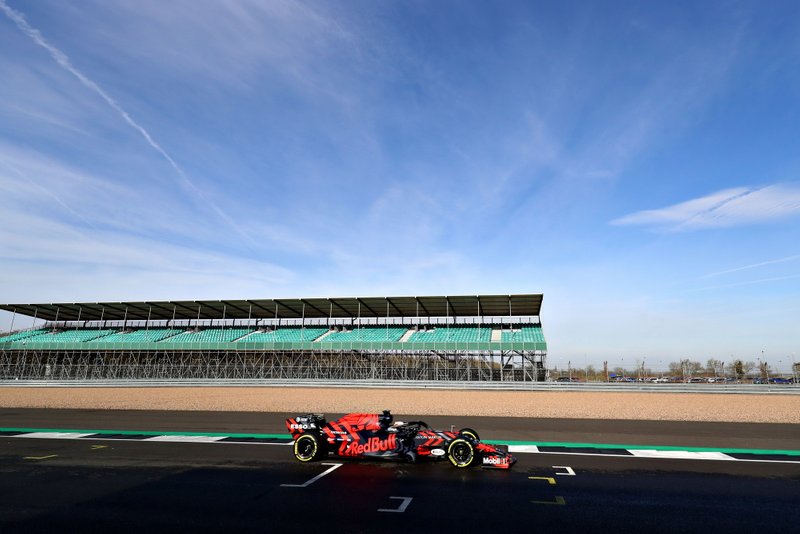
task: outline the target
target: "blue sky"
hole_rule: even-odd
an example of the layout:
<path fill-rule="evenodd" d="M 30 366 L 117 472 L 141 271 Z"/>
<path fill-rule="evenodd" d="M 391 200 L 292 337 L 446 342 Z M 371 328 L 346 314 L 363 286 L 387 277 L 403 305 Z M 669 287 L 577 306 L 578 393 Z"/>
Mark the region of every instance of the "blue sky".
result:
<path fill-rule="evenodd" d="M 544 293 L 543 322 L 554 363 L 740 357 L 754 359 L 763 349 L 773 366 L 800 349 L 800 4 L 793 2 L 549 2 L 422 2 L 90 1 L 73 2 L 0 0 L 0 300 L 6 302 L 409 294 Z M 9 328 L 10 316 L 0 317 L 0 328 Z"/>

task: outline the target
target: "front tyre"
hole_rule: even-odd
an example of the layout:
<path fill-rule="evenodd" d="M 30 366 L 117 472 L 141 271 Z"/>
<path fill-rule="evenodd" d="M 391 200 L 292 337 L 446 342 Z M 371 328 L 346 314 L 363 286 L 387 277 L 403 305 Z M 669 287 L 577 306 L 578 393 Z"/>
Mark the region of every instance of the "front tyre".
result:
<path fill-rule="evenodd" d="M 447 450 L 447 457 L 454 466 L 458 468 L 467 468 L 473 465 L 476 458 L 474 446 L 471 442 L 463 438 L 457 438 L 451 442 Z"/>
<path fill-rule="evenodd" d="M 478 433 L 474 430 L 470 428 L 464 428 L 459 431 L 460 436 L 461 435 L 467 436 L 471 438 L 476 442 L 480 440 Z"/>
<path fill-rule="evenodd" d="M 309 462 L 319 459 L 322 455 L 322 448 L 318 438 L 313 434 L 303 434 L 295 440 L 293 448 L 294 454 L 297 459 L 302 462 Z"/>

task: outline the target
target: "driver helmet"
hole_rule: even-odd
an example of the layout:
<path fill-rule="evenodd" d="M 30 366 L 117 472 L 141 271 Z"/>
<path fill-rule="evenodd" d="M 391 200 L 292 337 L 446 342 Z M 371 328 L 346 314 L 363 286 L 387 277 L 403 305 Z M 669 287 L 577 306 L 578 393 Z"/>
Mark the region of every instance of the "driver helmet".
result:
<path fill-rule="evenodd" d="M 382 429 L 386 429 L 391 426 L 393 421 L 393 417 L 389 410 L 384 410 L 382 414 L 379 417 L 379 424 Z"/>

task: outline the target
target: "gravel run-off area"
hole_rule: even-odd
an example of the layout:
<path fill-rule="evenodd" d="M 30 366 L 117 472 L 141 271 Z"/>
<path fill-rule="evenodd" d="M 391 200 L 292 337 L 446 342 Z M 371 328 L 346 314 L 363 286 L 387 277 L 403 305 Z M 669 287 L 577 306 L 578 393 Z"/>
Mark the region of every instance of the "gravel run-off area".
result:
<path fill-rule="evenodd" d="M 323 413 L 374 412 L 389 409 L 397 413 L 432 415 L 495 416 L 547 418 L 613 419 L 742 422 L 800 423 L 800 395 L 715 394 L 612 392 L 549 392 L 379 389 L 243 387 L 55 388 L 1 387 L 0 392 L 0 408 L 38 408 L 241 411 L 285 412 L 290 413 L 317 412 Z"/>

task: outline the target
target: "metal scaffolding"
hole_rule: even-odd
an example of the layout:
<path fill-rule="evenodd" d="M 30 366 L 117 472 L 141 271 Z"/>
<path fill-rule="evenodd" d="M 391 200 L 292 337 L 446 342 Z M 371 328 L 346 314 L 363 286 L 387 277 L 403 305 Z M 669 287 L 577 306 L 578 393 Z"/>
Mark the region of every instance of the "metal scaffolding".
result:
<path fill-rule="evenodd" d="M 240 379 L 397 380 L 506 381 L 542 381 L 545 375 L 545 354 L 541 351 L 456 351 L 452 352 L 426 351 L 204 351 L 165 350 L 161 351 L 60 350 L 0 350 L 0 380 L 181 379 Z"/>

